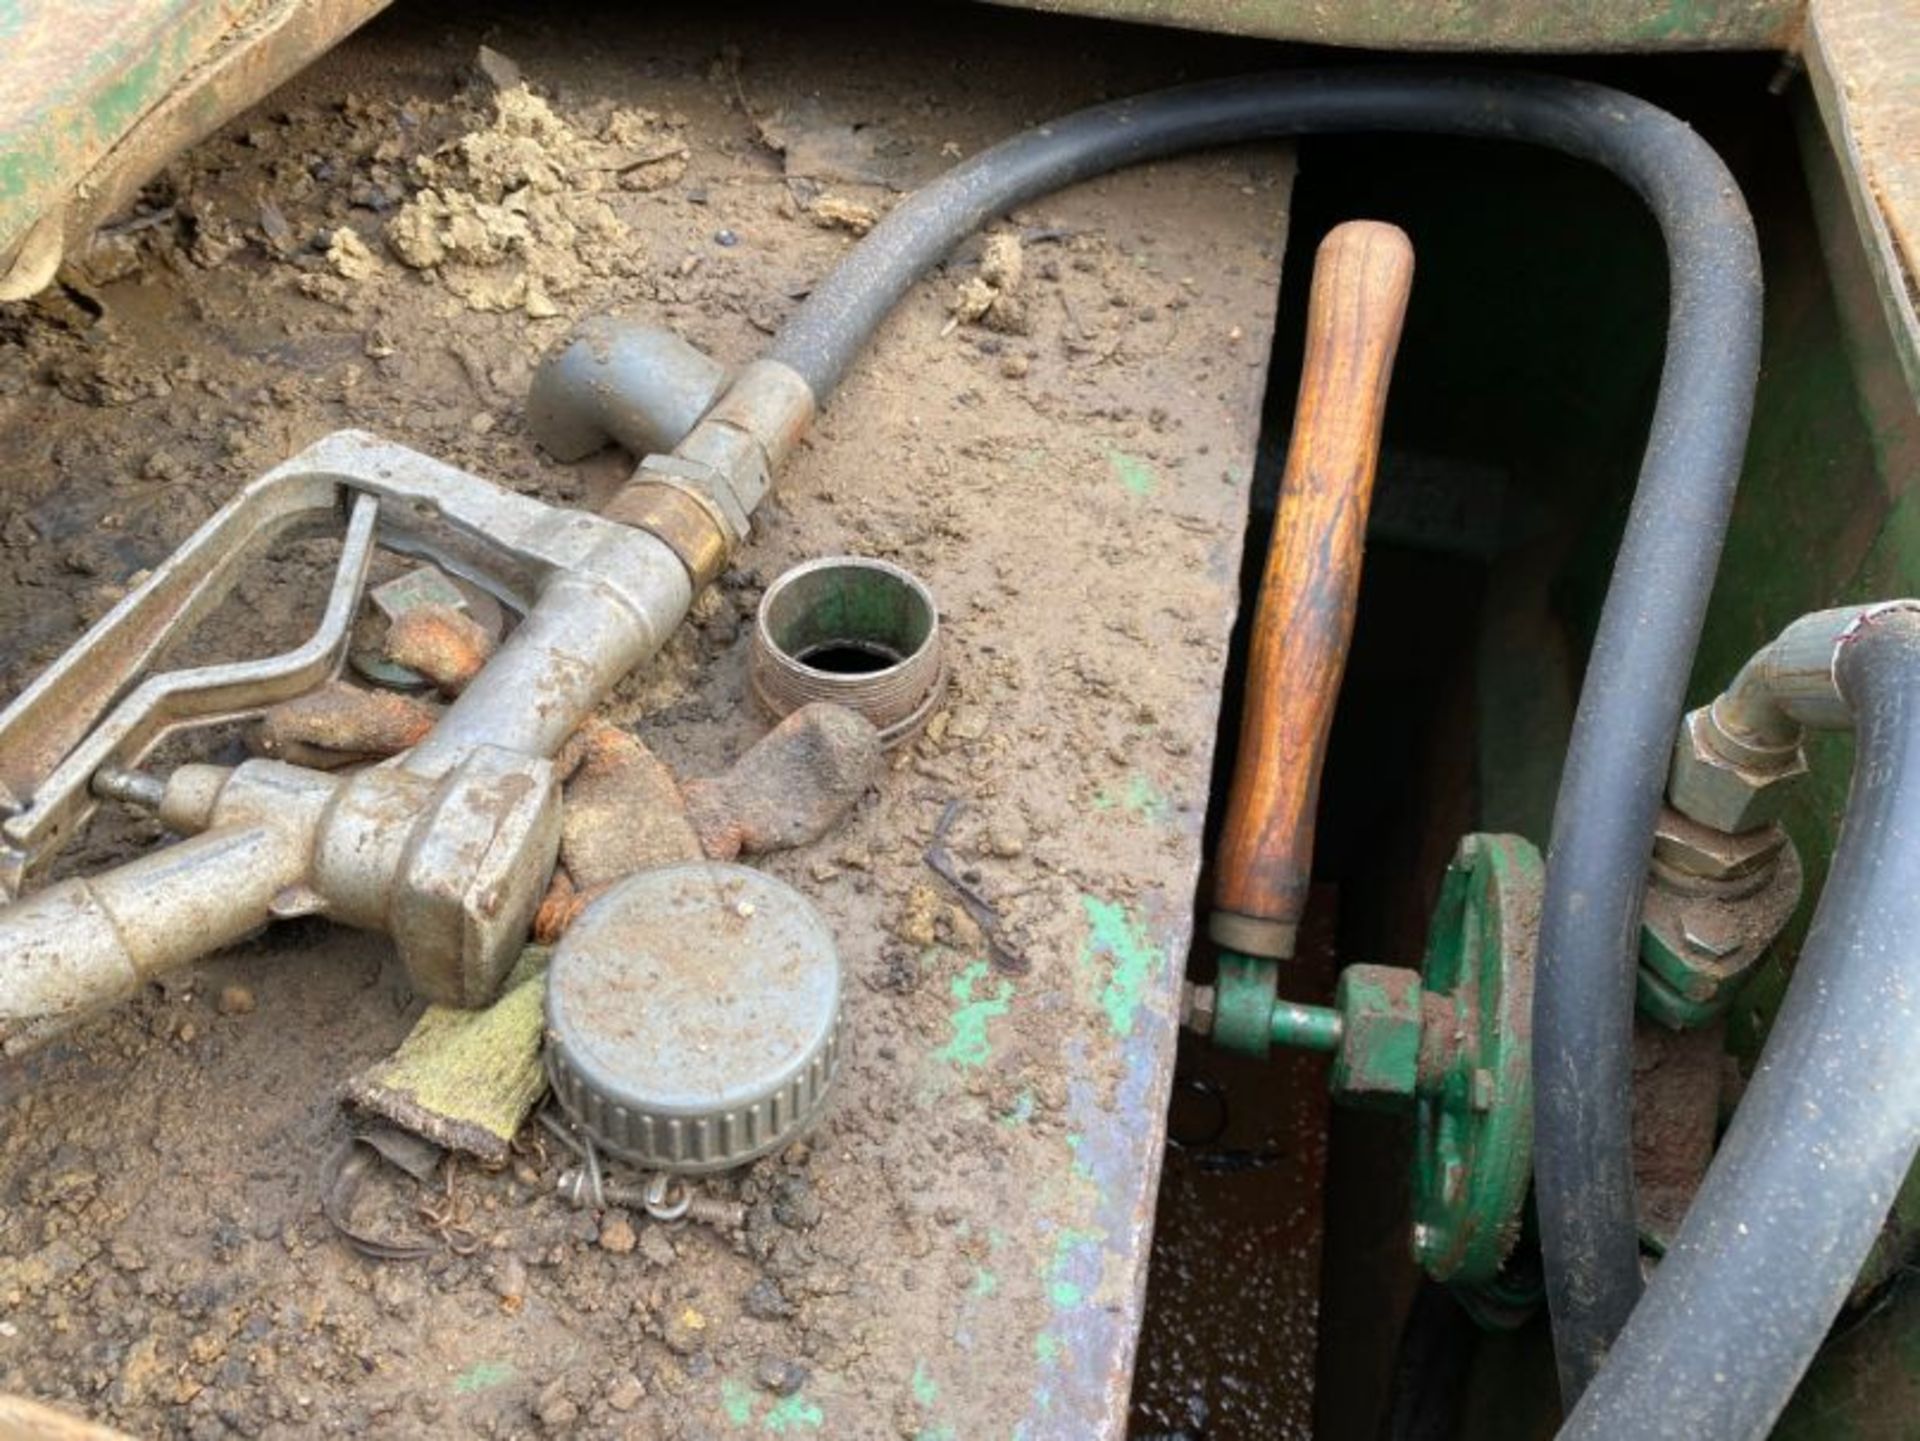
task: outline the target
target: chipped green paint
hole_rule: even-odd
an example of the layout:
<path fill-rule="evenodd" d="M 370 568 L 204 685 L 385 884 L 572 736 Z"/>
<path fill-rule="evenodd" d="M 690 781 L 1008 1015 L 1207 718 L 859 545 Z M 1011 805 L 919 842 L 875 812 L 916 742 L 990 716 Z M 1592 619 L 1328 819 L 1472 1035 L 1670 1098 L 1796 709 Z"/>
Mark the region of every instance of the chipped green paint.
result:
<path fill-rule="evenodd" d="M 1075 1175 L 1082 1180 L 1094 1181 L 1095 1177 L 1091 1167 L 1081 1153 L 1085 1138 L 1083 1134 L 1071 1131 L 1065 1138 L 1067 1146 L 1073 1154 L 1072 1168 Z"/>
<path fill-rule="evenodd" d="M 974 1277 L 969 1290 L 970 1296 L 977 1299 L 985 1299 L 997 1293 L 999 1284 L 997 1276 L 985 1266 L 976 1264 Z"/>
<path fill-rule="evenodd" d="M 910 1383 L 915 1401 L 923 1407 L 934 1405 L 938 1398 L 939 1388 L 928 1373 L 925 1361 L 921 1360 L 916 1362 Z"/>
<path fill-rule="evenodd" d="M 1702 49 L 1771 51 L 1785 48 L 1797 31 L 1804 0 L 1746 0 L 1718 5 L 1701 0 L 1556 0 L 1516 5 L 1512 0 L 1451 0 L 1445 4 L 1374 0 L 1365 3 L 1329 4 L 1324 0 L 995 0 L 1000 4 L 1272 39 L 1384 50 L 1431 50 L 1583 53 Z"/>
<path fill-rule="evenodd" d="M 1058 1360 L 1064 1349 L 1060 1339 L 1051 1331 L 1043 1331 L 1035 1336 L 1033 1347 L 1035 1359 L 1044 1365 L 1053 1363 Z"/>
<path fill-rule="evenodd" d="M 1128 777 L 1123 789 L 1117 792 L 1105 787 L 1096 792 L 1093 802 L 1096 808 L 1105 811 L 1120 809 L 1133 817 L 1155 824 L 1165 821 L 1172 810 L 1169 802 L 1150 777 L 1136 772 Z"/>
<path fill-rule="evenodd" d="M 1010 1129 L 1017 1129 L 1030 1121 L 1035 1109 L 1035 1099 L 1031 1089 L 1023 1089 L 1016 1094 L 1008 1111 L 996 1119 L 1001 1126 Z"/>
<path fill-rule="evenodd" d="M 0 251 L 6 251 L 43 215 L 71 195 L 140 123 L 167 103 L 175 91 L 194 87 L 196 67 L 202 76 L 198 104 L 218 104 L 223 92 L 218 82 L 206 80 L 205 61 L 223 45 L 261 44 L 270 54 L 277 31 L 269 25 L 243 40 L 236 6 L 191 0 L 146 0 L 141 5 L 0 5 L 0 42 L 8 58 L 15 95 L 0 120 Z M 289 33 L 305 34 L 305 27 L 294 25 Z M 287 4 L 266 9 L 301 9 Z"/>
<path fill-rule="evenodd" d="M 819 1406 L 799 1393 L 781 1399 L 770 1408 L 763 1421 L 763 1429 L 774 1434 L 783 1434 L 802 1429 L 817 1430 L 823 1425 L 824 1413 Z"/>
<path fill-rule="evenodd" d="M 991 1019 L 1007 1013 L 1014 991 L 1013 983 L 1003 978 L 997 979 L 989 991 L 982 987 L 989 975 L 989 965 L 985 960 L 971 963 L 952 983 L 950 991 L 957 1005 L 950 1018 L 953 1034 L 951 1040 L 936 1054 L 939 1059 L 962 1069 L 978 1069 L 992 1057 L 988 1026 Z"/>
<path fill-rule="evenodd" d="M 761 1418 L 761 1429 L 770 1434 L 781 1435 L 801 1430 L 819 1430 L 824 1423 L 824 1413 L 818 1405 L 800 1393 L 774 1401 Z M 720 1399 L 723 1412 L 733 1427 L 747 1427 L 753 1422 L 756 1400 L 754 1393 L 746 1383 L 736 1378 L 727 1378 L 721 1382 Z"/>
<path fill-rule="evenodd" d="M 1104 1241 L 1104 1232 L 1065 1227 L 1057 1234 L 1047 1272 L 1047 1290 L 1050 1299 L 1058 1309 L 1071 1309 L 1079 1306 L 1087 1299 L 1080 1284 L 1071 1278 L 1068 1272 L 1075 1254 L 1082 1247 L 1090 1245 L 1097 1246 Z"/>
<path fill-rule="evenodd" d="M 753 1395 L 746 1383 L 732 1377 L 722 1380 L 721 1391 L 721 1405 L 730 1423 L 736 1426 L 745 1426 L 752 1420 Z"/>
<path fill-rule="evenodd" d="M 1083 969 L 1106 972 L 1106 980 L 1098 995 L 1114 1036 L 1124 1039 L 1132 1035 L 1149 985 L 1165 956 L 1122 904 L 1083 894 L 1082 900 L 1088 931 L 1080 956 Z"/>
<path fill-rule="evenodd" d="M 1108 461 L 1113 478 L 1132 496 L 1144 499 L 1154 495 L 1158 487 L 1158 476 L 1151 464 L 1143 458 L 1116 450 L 1108 453 Z"/>
<path fill-rule="evenodd" d="M 1701 3 L 1697 0 L 1669 0 L 1663 11 L 1647 16 L 1636 25 L 1633 32 L 1635 39 L 1665 40 L 1697 34 L 1712 21 L 1715 5 Z"/>
<path fill-rule="evenodd" d="M 500 1362 L 481 1362 L 475 1364 L 456 1378 L 452 1386 L 453 1392 L 458 1395 L 475 1394 L 504 1384 L 514 1379 L 515 1371 L 511 1365 Z"/>

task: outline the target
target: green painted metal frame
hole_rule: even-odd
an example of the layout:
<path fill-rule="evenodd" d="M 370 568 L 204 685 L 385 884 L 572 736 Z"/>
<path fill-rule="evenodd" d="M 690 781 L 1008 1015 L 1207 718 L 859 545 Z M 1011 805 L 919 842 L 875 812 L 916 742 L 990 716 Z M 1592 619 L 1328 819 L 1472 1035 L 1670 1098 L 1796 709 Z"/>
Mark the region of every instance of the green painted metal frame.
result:
<path fill-rule="evenodd" d="M 1318 0 L 995 0 L 1024 8 L 1281 40 L 1388 50 L 1479 52 L 1643 52 L 1665 50 L 1784 50 L 1794 43 L 1804 16 L 1805 0 L 1563 0 L 1516 4 L 1506 0 L 1360 0 L 1331 5 Z"/>
<path fill-rule="evenodd" d="M 15 0 L 0 4 L 0 51 L 8 84 L 0 95 L 0 299 L 24 297 L 48 283 L 63 258 L 83 247 L 95 227 L 131 202 L 140 188 L 173 156 L 267 94 L 381 9 L 389 0 Z"/>

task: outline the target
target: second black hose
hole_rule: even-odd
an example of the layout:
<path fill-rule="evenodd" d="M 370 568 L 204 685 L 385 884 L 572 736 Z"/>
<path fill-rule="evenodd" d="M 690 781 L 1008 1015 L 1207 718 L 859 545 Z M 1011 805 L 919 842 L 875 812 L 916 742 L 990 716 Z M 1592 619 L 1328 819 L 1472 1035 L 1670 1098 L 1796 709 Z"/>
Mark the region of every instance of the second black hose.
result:
<path fill-rule="evenodd" d="M 1855 722 L 1857 744 L 1851 788 L 1832 865 L 1787 994 L 1725 1139 L 1647 1294 L 1562 1434 L 1577 1441 L 1669 1437 L 1695 1441 L 1755 1441 L 1769 1433 L 1849 1293 L 1920 1147 L 1920 1068 L 1913 1063 L 1920 1032 L 1920 609 L 1891 606 L 1865 618 L 1841 645 L 1834 673 Z"/>

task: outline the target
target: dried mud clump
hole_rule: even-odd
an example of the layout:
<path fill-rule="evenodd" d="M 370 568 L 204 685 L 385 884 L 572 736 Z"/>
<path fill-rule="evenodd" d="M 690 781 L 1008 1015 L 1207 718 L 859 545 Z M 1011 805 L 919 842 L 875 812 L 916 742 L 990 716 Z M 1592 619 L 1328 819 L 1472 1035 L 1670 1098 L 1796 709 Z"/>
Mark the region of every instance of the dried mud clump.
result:
<path fill-rule="evenodd" d="M 395 257 L 413 269 L 435 272 L 448 290 L 475 311 L 522 311 L 536 319 L 560 313 L 554 297 L 563 296 L 588 277 L 629 274 L 638 262 L 624 223 L 602 196 L 611 191 L 659 189 L 677 182 L 685 172 L 689 152 L 675 127 L 647 110 L 615 110 L 595 135 L 577 129 L 522 84 L 497 93 L 492 121 L 415 164 L 423 187 L 386 223 L 386 238 Z"/>

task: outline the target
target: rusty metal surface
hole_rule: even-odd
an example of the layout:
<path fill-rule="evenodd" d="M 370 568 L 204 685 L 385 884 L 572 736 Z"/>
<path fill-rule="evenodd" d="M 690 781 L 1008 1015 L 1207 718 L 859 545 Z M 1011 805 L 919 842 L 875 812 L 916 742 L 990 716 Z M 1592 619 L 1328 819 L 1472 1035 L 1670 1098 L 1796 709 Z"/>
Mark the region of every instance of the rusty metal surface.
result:
<path fill-rule="evenodd" d="M 598 1423 L 720 1435 L 1079 1437 L 1123 1434 L 1145 1278 L 1176 1023 L 1286 218 L 1291 162 L 1285 149 L 1253 146 L 1113 175 L 1034 206 L 1032 334 L 947 329 L 951 272 L 916 289 L 780 480 L 779 512 L 749 542 L 724 600 L 614 712 L 684 775 L 715 774 L 764 728 L 746 699 L 746 629 L 760 585 L 803 558 L 855 548 L 896 559 L 927 579 L 950 616 L 955 685 L 949 703 L 835 839 L 764 863 L 820 906 L 846 955 L 850 1058 L 808 1157 L 764 1162 L 743 1182 L 794 1200 L 751 1255 L 688 1227 L 669 1276 L 644 1254 L 561 1237 L 562 1266 L 531 1262 L 510 1310 L 482 1268 L 545 1252 L 558 1200 L 516 1192 L 513 1174 L 460 1178 L 468 1197 L 496 1197 L 515 1249 L 457 1261 L 399 1320 L 370 1289 L 357 1257 L 327 1243 L 252 1245 L 223 1275 L 235 1308 L 319 1295 L 381 1358 L 299 1381 L 311 1430 L 367 1413 L 394 1434 L 530 1433 L 550 1380 L 579 1386 Z M 393 1045 L 408 1020 L 342 958 L 384 955 L 338 928 L 314 927 L 313 954 L 232 956 L 262 999 L 231 1047 L 188 1070 L 156 1042 L 129 1088 L 51 1058 L 30 1125 L 50 1140 L 167 1084 L 167 1105 L 197 1113 L 254 1070 L 277 1102 L 184 1143 L 196 1169 L 303 1228 L 299 1171 L 333 1123 L 323 1085 Z M 946 44 L 822 45 L 812 22 L 767 47 L 748 94 L 764 110 L 791 76 L 822 95 L 857 91 L 848 66 L 916 98 L 888 111 L 930 169 L 949 140 L 973 150 L 1058 107 L 1175 78 L 1175 66 L 1145 48 L 1127 70 L 1062 78 L 1019 45 L 1032 22 L 984 9 L 959 11 L 1000 79 L 990 88 L 951 78 Z M 574 37 L 522 38 L 514 57 L 537 75 L 687 110 L 695 152 L 732 177 L 742 120 L 703 79 L 716 34 L 703 20 L 684 44 L 688 67 L 657 79 L 626 50 L 576 73 L 549 58 Z M 685 218 L 703 246 L 723 205 L 752 216 L 728 293 L 777 296 L 830 266 L 841 238 L 759 206 L 763 187 L 635 203 L 636 227 Z M 948 842 L 1032 968 L 1000 970 L 920 857 L 953 799 L 966 807 Z M 481 473 L 510 475 L 525 440 L 500 431 L 448 446 Z M 802 1357 L 810 1374 L 793 1396 L 756 1389 L 755 1364 L 767 1353 Z M 458 325 L 530 359 L 523 318 L 474 314 Z M 736 364 L 764 341 L 745 317 L 724 310 L 711 330 Z M 131 1218 L 161 1237 L 202 1236 L 170 1197 Z M 127 1396 L 104 1405 L 154 1431 L 198 1418 Z M 58 1395 L 70 1340 L 46 1339 L 32 1375 Z M 265 1154 L 293 1180 L 263 1202 L 243 1178 Z M 233 266 L 186 275 L 190 293 L 239 291 Z M 153 1306 L 154 1346 L 171 1369 L 175 1310 Z M 473 53 L 435 31 L 423 43 L 450 66 Z M 92 1313 L 74 1319 L 71 1355 L 101 1334 Z M 421 438 L 408 419 L 375 406 L 384 430 Z M 246 276 L 245 315 L 262 313 L 261 281 Z M 917 105 L 926 92 L 953 97 L 937 115 Z M 401 302 L 422 291 L 410 275 L 390 287 Z M 378 81 L 404 97 L 416 71 Z M 331 1333 L 276 1345 L 331 1348 Z M 106 1155 L 127 1130 L 98 1126 Z M 580 296 L 595 306 L 623 276 Z M 662 224 L 651 253 L 674 254 Z"/>
<path fill-rule="evenodd" d="M 994 0 L 1027 8 L 1281 40 L 1395 50 L 1540 52 L 1783 49 L 1793 45 L 1805 9 L 1804 0 L 1731 0 L 1727 3 L 1676 3 L 1672 0 L 1536 0 L 1448 0 L 1437 5 L 1418 0 L 1370 0 L 1332 5 L 1313 0 Z"/>

